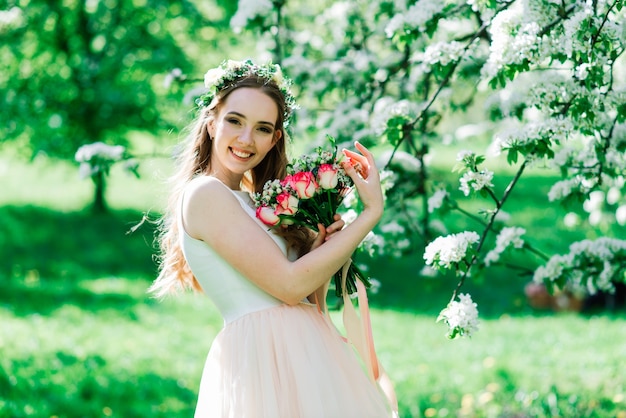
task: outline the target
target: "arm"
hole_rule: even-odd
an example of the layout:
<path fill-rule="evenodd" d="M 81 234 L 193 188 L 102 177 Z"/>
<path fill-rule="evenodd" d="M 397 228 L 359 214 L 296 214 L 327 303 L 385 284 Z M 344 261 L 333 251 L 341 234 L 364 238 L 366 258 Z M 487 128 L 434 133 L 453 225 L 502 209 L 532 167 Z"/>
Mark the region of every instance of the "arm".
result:
<path fill-rule="evenodd" d="M 345 226 L 345 222 L 341 218 L 340 214 L 335 214 L 334 217 L 335 222 L 327 227 L 321 224 L 318 224 L 318 234 L 311 247 L 311 251 L 323 244 L 326 241 L 331 238 L 334 233 L 340 230 Z M 326 298 L 330 277 L 324 283 L 311 294 L 307 298 L 311 303 L 315 303 L 322 312 L 326 310 Z"/>
<path fill-rule="evenodd" d="M 332 239 L 295 261 L 289 261 L 262 228 L 245 212 L 231 192 L 216 180 L 208 179 L 195 185 L 189 190 L 183 205 L 183 217 L 187 232 L 193 237 L 204 241 L 237 270 L 268 293 L 288 304 L 296 304 L 322 286 L 349 258 L 360 242 L 376 224 L 382 215 L 383 202 L 378 172 L 375 168 L 372 155 L 363 147 L 357 144 L 361 152 L 365 155 L 370 166 L 370 172 L 366 180 L 361 178 L 351 166 L 343 167 L 353 180 L 365 207 L 361 214 L 345 229 L 335 232 Z"/>

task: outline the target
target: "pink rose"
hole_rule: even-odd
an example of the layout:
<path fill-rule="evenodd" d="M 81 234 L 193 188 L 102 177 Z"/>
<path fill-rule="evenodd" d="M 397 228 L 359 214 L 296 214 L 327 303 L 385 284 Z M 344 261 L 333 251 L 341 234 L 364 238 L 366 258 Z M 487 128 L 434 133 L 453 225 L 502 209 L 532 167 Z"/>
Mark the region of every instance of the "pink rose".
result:
<path fill-rule="evenodd" d="M 315 178 L 311 172 L 298 172 L 293 175 L 291 180 L 293 188 L 296 190 L 299 199 L 308 199 L 313 197 L 318 188 Z"/>
<path fill-rule="evenodd" d="M 265 224 L 269 226 L 273 226 L 277 225 L 280 221 L 280 219 L 276 213 L 274 209 L 268 206 L 259 206 L 256 210 L 256 216 Z"/>
<path fill-rule="evenodd" d="M 288 175 L 280 182 L 282 186 L 291 186 L 292 188 L 294 187 L 293 176 L 294 175 Z"/>
<path fill-rule="evenodd" d="M 326 190 L 333 189 L 337 186 L 338 182 L 338 169 L 331 164 L 323 164 L 318 168 L 317 179 L 320 187 Z"/>
<path fill-rule="evenodd" d="M 299 202 L 298 198 L 285 191 L 276 196 L 276 198 L 278 205 L 275 211 L 277 215 L 284 214 L 288 215 L 292 215 L 296 213 L 298 209 Z"/>

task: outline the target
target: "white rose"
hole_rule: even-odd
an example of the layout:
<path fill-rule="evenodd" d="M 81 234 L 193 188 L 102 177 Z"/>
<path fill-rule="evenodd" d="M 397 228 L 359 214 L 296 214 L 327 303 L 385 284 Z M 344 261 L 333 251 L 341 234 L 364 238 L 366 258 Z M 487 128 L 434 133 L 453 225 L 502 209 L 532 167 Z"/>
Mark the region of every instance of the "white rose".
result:
<path fill-rule="evenodd" d="M 227 61 L 226 70 L 229 71 L 229 72 L 237 69 L 243 66 L 243 62 L 239 61 L 231 60 L 229 60 Z"/>
<path fill-rule="evenodd" d="M 217 84 L 218 80 L 219 80 L 224 76 L 225 72 L 223 69 L 219 68 L 215 68 L 208 71 L 207 72 L 204 77 L 204 83 L 207 88 L 211 87 Z"/>
<path fill-rule="evenodd" d="M 273 76 L 273 80 L 275 81 L 278 86 L 281 86 L 284 80 L 283 74 L 281 68 L 278 64 L 274 64 L 275 72 Z"/>

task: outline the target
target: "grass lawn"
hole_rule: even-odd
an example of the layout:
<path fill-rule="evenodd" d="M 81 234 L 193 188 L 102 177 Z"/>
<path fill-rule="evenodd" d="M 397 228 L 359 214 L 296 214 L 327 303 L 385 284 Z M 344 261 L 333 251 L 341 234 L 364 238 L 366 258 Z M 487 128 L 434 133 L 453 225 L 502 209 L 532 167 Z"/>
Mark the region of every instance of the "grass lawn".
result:
<path fill-rule="evenodd" d="M 149 223 L 132 234 L 126 234 L 148 209 L 155 213 L 162 204 L 167 164 L 157 159 L 144 166 L 145 179 L 136 180 L 114 169 L 107 197 L 111 208 L 110 214 L 94 215 L 87 209 L 91 196 L 91 183 L 77 178 L 76 167 L 39 160 L 28 166 L 9 158 L 0 158 L 0 285 L 0 417 L 191 417 L 206 352 L 223 322 L 213 306 L 202 296 L 189 294 L 158 303 L 144 293 L 155 273 L 152 256 L 152 227 Z M 455 281 L 452 277 L 421 277 L 421 253 L 398 259 L 377 259 L 370 271 L 384 284 L 378 294 L 371 295 L 373 329 L 380 358 L 396 385 L 402 417 L 626 417 L 626 316 L 624 312 L 565 313 L 535 312 L 527 304 L 522 293 L 526 278 L 495 270 L 481 282 L 466 284 L 481 312 L 480 331 L 470 339 L 447 340 L 446 327 L 434 320 L 448 300 Z M 565 250 L 570 239 L 582 239 L 582 232 L 563 229 L 558 222 L 559 210 L 534 201 L 544 183 L 539 175 L 520 185 L 520 192 L 510 207 L 526 216 L 530 225 L 536 227 L 537 246 L 549 250 L 553 246 Z"/>

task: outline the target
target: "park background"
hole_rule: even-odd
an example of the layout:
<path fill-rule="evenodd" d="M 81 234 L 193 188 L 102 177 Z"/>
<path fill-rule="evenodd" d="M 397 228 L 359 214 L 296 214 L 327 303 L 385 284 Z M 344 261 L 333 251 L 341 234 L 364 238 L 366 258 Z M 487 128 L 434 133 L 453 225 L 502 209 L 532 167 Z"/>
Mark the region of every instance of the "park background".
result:
<path fill-rule="evenodd" d="M 194 110 L 189 93 L 202 86 L 203 73 L 226 59 L 273 59 L 297 80 L 293 87 L 302 107 L 292 133 L 294 155 L 322 144 L 327 133 L 347 144 L 355 138 L 372 145 L 383 166 L 395 173 L 395 187 L 388 191 L 388 214 L 378 233 L 385 244 L 364 249 L 357 258 L 382 285 L 370 295 L 374 336 L 380 359 L 397 387 L 401 417 L 626 417 L 626 346 L 623 299 L 607 293 L 595 298 L 573 293 L 538 301 L 527 295 L 533 270 L 547 261 L 529 251 L 511 251 L 489 267 L 476 260 L 461 289 L 478 304 L 480 325 L 470 338 L 448 339 L 446 325 L 436 319 L 460 281 L 455 272 L 425 270 L 423 249 L 439 235 L 489 227 L 489 194 L 466 195 L 459 189 L 458 152 L 475 148 L 495 175 L 490 189 L 499 194 L 516 179 L 506 202 L 506 220 L 525 229 L 535 251 L 549 255 L 567 253 L 571 242 L 624 237 L 626 229 L 615 211 L 624 205 L 623 182 L 608 183 L 602 202 L 590 205 L 589 193 L 602 190 L 601 184 L 564 205 L 547 197 L 554 184 L 564 178 L 563 171 L 540 160 L 553 158 L 545 147 L 517 149 L 519 161 L 486 153 L 499 127 L 513 122 L 489 107 L 491 92 L 477 80 L 487 55 L 465 47 L 423 69 L 425 51 L 451 33 L 462 39 L 494 42 L 483 29 L 498 9 L 559 7 L 564 22 L 585 2 L 425 2 L 324 2 L 281 1 L 267 2 L 123 0 L 53 1 L 0 1 L 2 120 L 0 158 L 0 417 L 191 417 L 206 352 L 223 322 L 206 297 L 189 293 L 158 302 L 145 293 L 156 272 L 154 238 L 156 220 L 165 203 L 174 153 Z M 81 177 L 75 155 L 80 146 L 100 141 L 125 147 L 124 156 L 93 177 Z M 502 92 L 525 73 L 536 75 L 539 61 L 530 52 L 525 61 L 509 63 L 490 87 Z M 593 2 L 600 21 L 623 22 L 622 2 Z M 448 212 L 427 211 L 428 199 L 440 188 L 449 191 Z M 624 29 L 604 51 L 623 67 Z M 611 72 L 610 89 L 623 91 L 625 74 Z M 409 28 L 413 4 L 430 18 Z M 495 245 L 496 232 L 487 233 L 483 255 Z M 567 69 L 568 57 L 541 65 Z M 517 178 L 522 159 L 537 159 Z M 618 106 L 614 125 L 623 125 L 624 108 Z M 597 104 L 591 101 L 577 111 L 591 114 Z M 624 254 L 614 259 L 620 273 L 623 280 Z M 608 176 L 617 180 L 625 173 L 623 164 Z M 387 115 L 383 129 L 373 127 L 382 113 Z M 617 190 L 618 198 L 608 201 L 609 189 Z M 399 33 L 397 13 L 406 17 Z M 563 144 L 543 140 L 550 150 Z"/>

